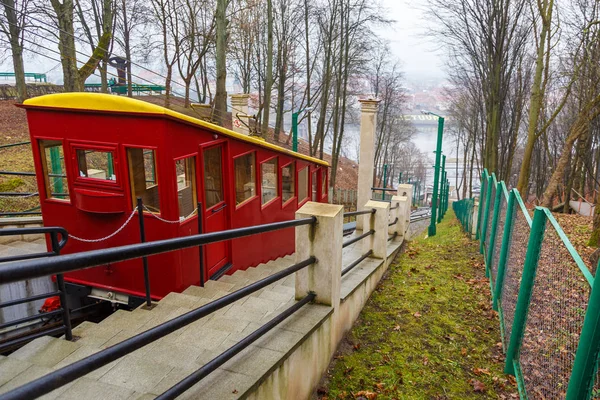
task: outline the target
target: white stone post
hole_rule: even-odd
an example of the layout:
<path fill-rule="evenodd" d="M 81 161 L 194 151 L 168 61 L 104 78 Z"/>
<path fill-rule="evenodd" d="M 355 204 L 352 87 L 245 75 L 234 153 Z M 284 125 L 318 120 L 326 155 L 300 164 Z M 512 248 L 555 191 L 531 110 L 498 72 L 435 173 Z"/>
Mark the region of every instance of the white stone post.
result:
<path fill-rule="evenodd" d="M 363 244 L 363 254 L 371 250 L 373 251 L 372 256 L 378 258 L 387 258 L 387 247 L 389 216 L 390 203 L 378 201 L 369 200 L 362 209 L 376 209 L 375 214 L 367 214 L 362 216 L 364 229 L 364 233 L 371 229 L 375 231 L 373 234 L 362 240 Z"/>
<path fill-rule="evenodd" d="M 295 250 L 296 263 L 313 256 L 317 259 L 316 263 L 297 272 L 295 276 L 295 297 L 297 301 L 303 298 L 311 291 L 316 293 L 316 303 L 327 305 L 337 308 L 340 301 L 340 295 L 342 260 L 343 222 L 344 206 L 315 202 L 308 202 L 296 212 L 296 219 L 306 218 L 312 216 L 317 218 L 316 224 L 296 227 L 295 236 L 296 252 Z"/>
<path fill-rule="evenodd" d="M 409 205 L 409 209 L 411 208 L 412 204 L 414 186 L 410 184 L 399 184 L 397 190 L 397 195 L 402 196 L 404 196 L 408 198 Z"/>
<path fill-rule="evenodd" d="M 396 239 L 393 241 L 402 241 L 405 239 L 404 235 L 408 227 L 409 221 L 407 222 L 406 218 L 407 210 L 409 206 L 409 202 L 407 196 L 393 196 L 391 201 L 391 205 L 395 207 L 397 203 L 399 207 L 393 211 L 396 211 L 395 218 L 397 218 L 396 224 L 389 227 L 388 234 L 392 234 L 396 233 Z"/>
<path fill-rule="evenodd" d="M 231 94 L 232 116 L 232 130 L 245 135 L 249 135 L 248 122 L 248 102 L 250 95 L 248 94 Z M 237 114 L 241 114 L 238 118 Z"/>
<path fill-rule="evenodd" d="M 379 100 L 373 99 L 358 100 L 361 104 L 360 141 L 359 163 L 357 195 L 357 210 L 364 210 L 363 205 L 370 201 L 372 192 L 374 171 L 374 155 L 375 133 Z M 357 218 L 356 225 L 357 230 L 363 230 L 363 218 Z"/>

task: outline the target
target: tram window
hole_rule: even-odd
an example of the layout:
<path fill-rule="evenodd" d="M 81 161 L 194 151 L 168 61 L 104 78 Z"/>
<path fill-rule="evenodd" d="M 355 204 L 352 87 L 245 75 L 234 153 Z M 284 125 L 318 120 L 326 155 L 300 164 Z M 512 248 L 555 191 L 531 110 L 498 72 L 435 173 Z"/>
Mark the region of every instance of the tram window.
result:
<path fill-rule="evenodd" d="M 203 153 L 204 163 L 204 185 L 206 209 L 210 208 L 223 201 L 222 157 L 222 146 L 205 149 Z"/>
<path fill-rule="evenodd" d="M 316 171 L 312 173 L 312 201 L 315 202 L 317 201 L 317 192 L 318 188 L 317 177 L 317 173 Z"/>
<path fill-rule="evenodd" d="M 197 204 L 195 169 L 195 157 L 189 157 L 187 158 L 178 160 L 175 162 L 176 166 L 176 172 L 177 190 L 179 210 L 179 216 L 181 220 L 193 214 Z"/>
<path fill-rule="evenodd" d="M 256 180 L 255 175 L 255 153 L 250 153 L 234 159 L 235 175 L 236 205 L 237 205 L 255 196 L 256 192 L 255 184 Z"/>
<path fill-rule="evenodd" d="M 116 176 L 114 170 L 113 152 L 94 150 L 77 149 L 76 152 L 78 162 L 79 176 L 83 178 L 90 178 L 111 181 L 116 181 Z"/>
<path fill-rule="evenodd" d="M 156 157 L 155 150 L 138 148 L 128 148 L 127 150 L 132 198 L 133 204 L 137 204 L 137 198 L 140 197 L 145 207 L 152 212 L 160 213 L 160 205 L 158 183 L 156 173 Z"/>
<path fill-rule="evenodd" d="M 303 201 L 304 200 L 308 197 L 308 167 L 305 167 L 305 168 L 299 171 L 298 174 L 298 198 L 299 202 Z"/>
<path fill-rule="evenodd" d="M 324 169 L 322 170 L 321 189 L 321 197 L 324 197 L 327 193 L 327 176 L 326 169 Z"/>
<path fill-rule="evenodd" d="M 295 194 L 295 171 L 294 164 L 292 163 L 287 165 L 282 168 L 282 200 L 284 203 L 293 198 Z"/>
<path fill-rule="evenodd" d="M 278 166 L 276 157 L 261 164 L 261 185 L 262 203 L 263 205 L 276 198 L 278 191 L 278 179 L 277 172 Z"/>
<path fill-rule="evenodd" d="M 69 196 L 68 183 L 66 175 L 63 146 L 61 141 L 47 140 L 40 140 L 39 143 L 45 185 L 46 197 L 58 200 L 69 201 Z"/>

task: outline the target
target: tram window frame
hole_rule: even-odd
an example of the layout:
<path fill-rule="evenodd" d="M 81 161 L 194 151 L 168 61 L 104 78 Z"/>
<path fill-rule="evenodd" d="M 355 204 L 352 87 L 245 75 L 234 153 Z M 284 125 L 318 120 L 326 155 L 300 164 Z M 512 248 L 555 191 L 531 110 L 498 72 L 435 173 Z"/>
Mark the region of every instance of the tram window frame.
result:
<path fill-rule="evenodd" d="M 279 160 L 277 156 L 275 156 L 265 160 L 260 163 L 260 186 L 261 206 L 266 206 L 277 200 L 279 197 Z M 264 168 L 267 164 L 269 165 L 273 165 L 273 172 L 275 176 L 275 182 L 274 180 L 275 188 L 275 192 L 272 198 L 265 201 L 264 197 L 265 191 L 265 184 L 264 175 L 265 173 Z M 270 173 L 270 171 L 267 172 Z"/>
<path fill-rule="evenodd" d="M 309 189 L 310 197 L 311 201 L 316 202 L 318 202 L 320 198 L 319 193 L 319 188 L 320 190 L 318 178 L 319 178 L 318 170 L 315 169 L 310 172 L 310 185 Z"/>
<path fill-rule="evenodd" d="M 257 156 L 256 151 L 251 151 L 239 155 L 233 158 L 234 186 L 234 196 L 235 200 L 236 208 L 237 209 L 247 204 L 252 201 L 258 197 L 258 186 L 257 184 L 258 176 L 256 165 L 257 167 Z M 247 182 L 243 184 L 245 186 L 249 184 L 254 184 L 254 187 L 252 191 L 252 195 L 238 202 L 238 161 L 239 161 L 248 156 L 253 157 L 250 165 L 251 169 L 251 180 L 247 180 Z"/>
<path fill-rule="evenodd" d="M 142 198 L 142 202 L 145 207 L 142 212 L 161 215 L 161 198 L 160 179 L 157 164 L 157 150 L 155 147 L 147 146 L 127 146 L 125 149 L 128 167 L 129 189 L 132 201 L 132 208 L 136 208 L 138 196 Z M 152 151 L 153 157 L 153 182 L 150 186 L 146 176 L 146 170 L 145 166 L 146 160 L 144 160 L 144 178 L 145 184 L 144 193 L 139 194 L 136 190 L 134 178 L 134 169 L 131 151 L 135 151 L 142 150 L 142 157 L 146 156 L 143 152 L 147 150 Z M 158 208 L 154 203 L 150 204 L 144 200 L 145 191 L 156 190 L 156 195 L 154 197 L 158 203 Z M 152 208 L 158 211 L 149 210 L 151 208 Z"/>
<path fill-rule="evenodd" d="M 72 166 L 72 170 L 75 178 L 73 183 L 76 185 L 100 188 L 113 189 L 111 190 L 122 189 L 122 180 L 119 171 L 119 160 L 118 156 L 117 145 L 110 145 L 90 143 L 71 143 L 70 150 L 71 150 Z M 92 151 L 96 152 L 107 153 L 112 156 L 112 166 L 114 179 L 97 178 L 86 176 L 81 176 L 80 171 L 80 151 L 87 152 Z"/>
<path fill-rule="evenodd" d="M 68 174 L 67 170 L 66 155 L 64 141 L 59 139 L 49 139 L 39 138 L 37 141 L 44 182 L 44 188 L 46 199 L 44 200 L 53 201 L 57 201 L 61 203 L 71 203 Z M 46 150 L 59 146 L 62 151 L 62 162 L 60 168 L 62 169 L 64 176 L 58 177 L 51 177 L 48 171 L 50 166 Z M 57 178 L 61 180 L 63 187 L 66 191 L 64 192 L 65 196 L 63 197 L 58 197 L 53 195 L 53 185 L 51 185 L 50 180 L 52 179 L 56 180 Z"/>
<path fill-rule="evenodd" d="M 310 199 L 310 170 L 309 172 L 310 167 L 307 165 L 302 168 L 297 169 L 297 191 L 298 203 L 299 205 L 304 202 Z M 302 172 L 306 175 L 304 177 L 305 181 L 303 187 L 300 185 L 302 184 L 301 177 Z M 301 197 L 301 190 L 304 190 L 305 197 Z"/>
<path fill-rule="evenodd" d="M 282 166 L 280 169 L 281 183 L 280 181 L 282 202 L 284 206 L 297 197 L 297 191 L 296 186 L 297 182 L 296 171 L 296 163 L 293 161 Z M 286 199 L 286 195 L 284 193 L 284 176 L 283 171 L 287 168 L 291 168 L 290 176 L 291 180 L 291 196 Z"/>
<path fill-rule="evenodd" d="M 177 198 L 177 202 L 179 218 L 180 222 L 186 221 L 198 214 L 197 213 L 198 199 L 196 178 L 197 180 L 197 158 L 196 154 L 192 154 L 174 159 L 175 167 L 175 177 Z M 191 187 L 192 205 L 192 210 L 182 215 L 181 208 L 182 199 L 180 197 L 180 190 L 186 189 Z M 189 185 L 188 185 L 179 190 L 178 182 L 177 165 L 179 162 L 183 162 L 184 174 L 185 174 L 184 181 L 189 181 Z M 189 179 L 187 179 L 189 174 Z"/>
<path fill-rule="evenodd" d="M 328 182 L 327 171 L 326 167 L 321 167 L 321 199 L 324 199 L 327 195 L 328 190 L 327 186 Z"/>

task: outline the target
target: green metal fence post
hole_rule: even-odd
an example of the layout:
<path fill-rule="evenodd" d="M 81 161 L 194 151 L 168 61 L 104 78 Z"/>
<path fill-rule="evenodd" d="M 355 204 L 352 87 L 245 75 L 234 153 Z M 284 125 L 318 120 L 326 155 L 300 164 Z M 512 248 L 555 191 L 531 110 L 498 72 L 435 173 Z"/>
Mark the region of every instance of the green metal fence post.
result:
<path fill-rule="evenodd" d="M 437 223 L 440 223 L 442 219 L 443 215 L 442 202 L 443 204 L 443 189 L 445 181 L 445 167 L 446 155 L 442 155 L 442 163 L 440 176 L 439 197 L 438 195 L 439 200 L 438 213 Z"/>
<path fill-rule="evenodd" d="M 600 397 L 600 393 L 592 393 L 596 374 L 596 368 L 598 364 L 598 356 L 600 348 L 600 279 L 595 279 L 593 284 L 581 333 L 572 371 L 567 390 L 566 399 L 569 400 L 596 398 Z M 596 269 L 600 268 L 600 264 Z"/>
<path fill-rule="evenodd" d="M 485 243 L 485 239 L 486 235 L 488 222 L 491 197 L 492 176 L 488 176 L 486 184 L 486 195 L 485 202 L 484 206 L 485 208 L 482 221 L 480 241 L 480 254 L 484 254 Z"/>
<path fill-rule="evenodd" d="M 536 272 L 546 225 L 547 218 L 544 211 L 541 207 L 536 207 L 533 220 L 524 263 L 522 277 L 511 331 L 511 335 L 508 347 L 506 353 L 505 373 L 515 375 L 515 365 L 519 362 L 516 358 L 519 352 L 523 337 Z"/>
<path fill-rule="evenodd" d="M 483 190 L 485 182 L 487 182 L 487 169 L 484 169 L 481 180 L 480 189 L 479 203 L 478 214 L 476 230 L 476 240 L 480 240 L 481 221 L 483 214 L 482 208 L 482 204 L 484 192 L 484 190 Z"/>
<path fill-rule="evenodd" d="M 494 200 L 494 211 L 492 219 L 491 231 L 490 231 L 488 247 L 486 255 L 486 276 L 491 278 L 490 272 L 490 266 L 494 252 L 495 238 L 497 230 L 497 227 L 501 197 L 503 195 L 501 183 L 496 183 L 496 196 Z M 491 286 L 492 294 L 493 296 L 493 286 Z M 496 282 L 491 282 L 490 278 L 491 285 Z"/>
<path fill-rule="evenodd" d="M 493 297 L 493 309 L 498 311 L 498 300 L 502 294 L 503 283 L 504 281 L 505 271 L 509 253 L 510 239 L 514 225 L 513 222 L 515 195 L 514 191 L 517 189 L 514 189 L 509 192 L 509 196 L 507 204 L 506 215 L 501 247 L 498 265 L 498 270 Z"/>

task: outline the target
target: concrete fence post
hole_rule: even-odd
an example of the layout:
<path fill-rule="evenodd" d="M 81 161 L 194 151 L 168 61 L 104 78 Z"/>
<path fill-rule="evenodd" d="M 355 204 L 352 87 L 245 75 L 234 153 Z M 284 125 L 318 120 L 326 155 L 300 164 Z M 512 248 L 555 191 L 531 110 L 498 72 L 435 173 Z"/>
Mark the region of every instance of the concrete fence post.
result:
<path fill-rule="evenodd" d="M 296 227 L 295 238 L 295 255 L 296 263 L 305 260 L 311 256 L 316 258 L 317 262 L 312 265 L 297 272 L 295 278 L 295 299 L 299 300 L 305 297 L 308 292 L 314 292 L 316 296 L 315 302 L 337 308 L 340 301 L 340 294 L 342 259 L 343 225 L 343 217 L 344 207 L 339 205 L 312 202 L 308 202 L 296 212 L 296 220 L 313 216 L 317 218 L 316 224 Z"/>
<path fill-rule="evenodd" d="M 365 205 L 363 209 L 376 209 L 376 213 L 363 215 L 363 232 L 367 232 L 369 230 L 374 230 L 375 232 L 367 238 L 363 239 L 363 254 L 371 250 L 373 251 L 372 256 L 378 258 L 387 258 L 388 227 L 390 203 L 378 201 L 370 200 Z"/>
<path fill-rule="evenodd" d="M 358 177 L 357 210 L 363 210 L 363 206 L 371 199 L 374 175 L 375 138 L 376 134 L 377 118 L 378 105 L 380 101 L 375 99 L 364 99 L 359 101 L 361 105 L 360 136 L 359 164 L 358 169 Z M 363 230 L 363 218 L 358 218 L 356 222 L 356 226 L 358 230 Z"/>
<path fill-rule="evenodd" d="M 250 95 L 248 94 L 231 94 L 232 118 L 232 130 L 245 135 L 249 135 L 248 122 L 248 102 Z M 239 113 L 239 117 L 237 116 Z"/>
<path fill-rule="evenodd" d="M 392 234 L 396 233 L 396 237 L 395 241 L 407 239 L 404 236 L 408 226 L 408 222 L 406 220 L 406 211 L 409 206 L 409 202 L 407 196 L 393 196 L 391 201 L 391 205 L 395 207 L 398 203 L 398 207 L 395 211 L 397 220 L 396 224 L 389 227 L 388 233 Z"/>

